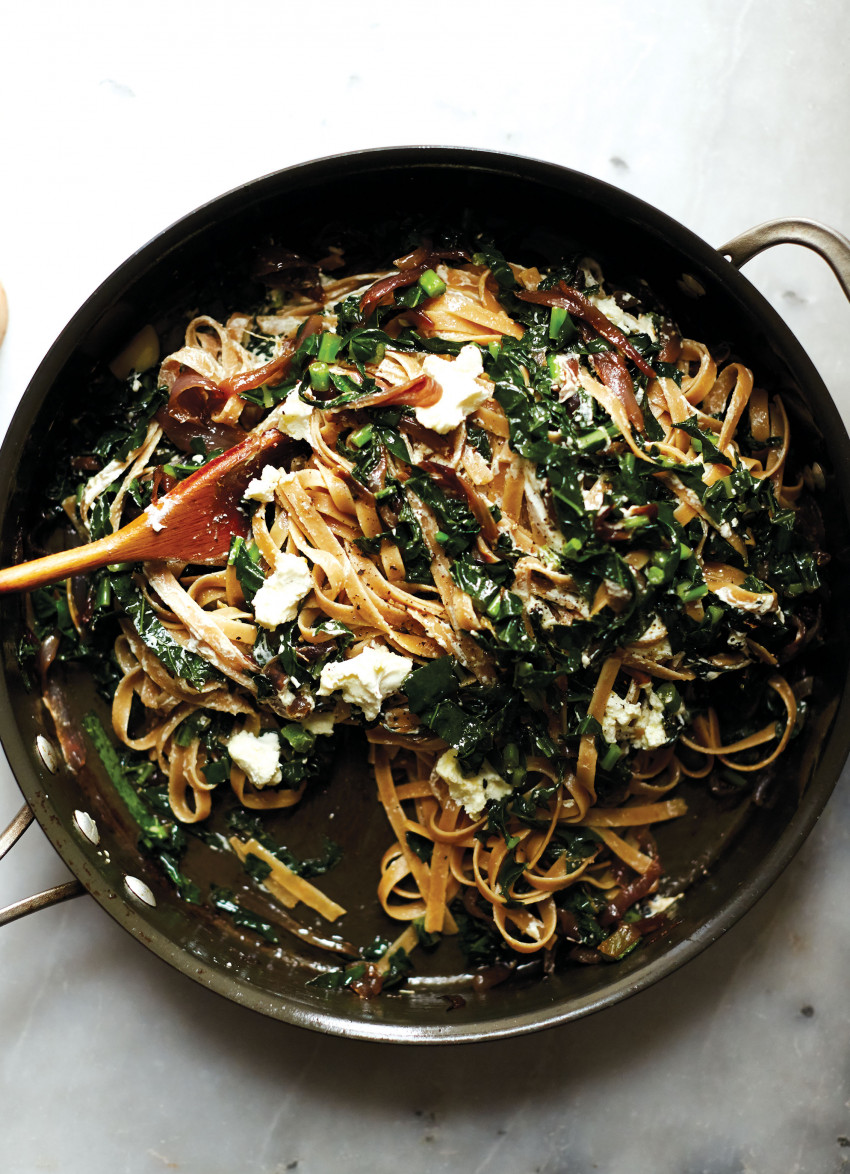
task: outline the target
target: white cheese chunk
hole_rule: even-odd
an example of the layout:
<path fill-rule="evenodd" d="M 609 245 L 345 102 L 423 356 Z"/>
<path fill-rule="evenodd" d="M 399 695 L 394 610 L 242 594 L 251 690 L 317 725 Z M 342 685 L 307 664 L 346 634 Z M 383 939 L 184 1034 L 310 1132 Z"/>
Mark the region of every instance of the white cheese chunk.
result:
<path fill-rule="evenodd" d="M 443 435 L 455 428 L 492 395 L 492 386 L 483 386 L 477 382 L 477 377 L 483 374 L 481 351 L 474 344 L 466 344 L 454 360 L 430 354 L 423 363 L 423 373 L 432 377 L 442 390 L 439 400 L 432 407 L 415 407 L 415 414 L 418 421 L 427 428 Z"/>
<path fill-rule="evenodd" d="M 457 803 L 463 806 L 470 816 L 475 818 L 481 814 L 488 800 L 498 800 L 510 793 L 513 788 L 485 761 L 480 772 L 469 777 L 462 773 L 458 761 L 457 751 L 453 748 L 444 752 L 436 762 L 435 767 L 436 774 L 446 782 L 451 798 Z"/>
<path fill-rule="evenodd" d="M 302 401 L 299 394 L 299 388 L 295 387 L 287 396 L 281 406 L 276 425 L 278 429 L 296 440 L 310 441 L 310 420 L 314 410 L 312 406 Z"/>
<path fill-rule="evenodd" d="M 255 478 L 250 481 L 243 496 L 243 500 L 251 500 L 260 502 L 271 503 L 274 499 L 276 487 L 280 478 L 284 471 L 267 464 L 263 469 L 259 478 Z"/>
<path fill-rule="evenodd" d="M 303 557 L 284 553 L 279 556 L 276 567 L 257 592 L 254 598 L 253 605 L 256 621 L 263 627 L 271 629 L 295 619 L 301 602 L 313 588 L 313 579 L 309 563 Z"/>
<path fill-rule="evenodd" d="M 317 736 L 330 736 L 334 733 L 335 717 L 335 713 L 331 711 L 315 713 L 303 720 L 299 723 L 307 730 Z"/>
<path fill-rule="evenodd" d="M 609 697 L 601 722 L 603 736 L 608 743 L 627 742 L 637 749 L 654 750 L 671 741 L 664 725 L 664 701 L 651 690 L 641 701 L 625 701 L 613 692 Z"/>
<path fill-rule="evenodd" d="M 277 785 L 282 781 L 280 762 L 280 742 L 277 734 L 269 730 L 257 736 L 246 731 L 241 731 L 232 737 L 227 744 L 227 750 L 233 762 L 245 772 L 251 784 L 258 788 Z"/>
<path fill-rule="evenodd" d="M 371 645 L 358 654 L 346 660 L 333 662 L 325 665 L 320 674 L 319 696 L 327 696 L 336 691 L 340 691 L 344 700 L 361 708 L 367 720 L 374 720 L 378 715 L 382 703 L 385 698 L 400 690 L 413 666 L 411 659 L 392 652 L 384 646 Z"/>

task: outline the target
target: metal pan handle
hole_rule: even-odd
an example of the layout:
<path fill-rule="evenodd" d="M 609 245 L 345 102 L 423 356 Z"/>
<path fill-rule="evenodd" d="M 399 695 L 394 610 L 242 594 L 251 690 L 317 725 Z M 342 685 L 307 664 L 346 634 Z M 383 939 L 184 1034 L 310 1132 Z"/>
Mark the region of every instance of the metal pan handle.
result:
<path fill-rule="evenodd" d="M 83 894 L 86 890 L 78 880 L 73 880 L 46 890 L 0 909 L 0 927 L 28 914 L 57 903 Z M 4 856 L 21 837 L 33 821 L 33 812 L 26 803 L 0 836 L 0 859 Z"/>
<path fill-rule="evenodd" d="M 739 268 L 756 255 L 777 244 L 790 243 L 804 246 L 819 254 L 831 267 L 846 296 L 850 301 L 850 240 L 836 231 L 816 221 L 802 218 L 789 218 L 766 222 L 740 234 L 719 249 L 720 253 L 727 257 L 735 267 Z"/>

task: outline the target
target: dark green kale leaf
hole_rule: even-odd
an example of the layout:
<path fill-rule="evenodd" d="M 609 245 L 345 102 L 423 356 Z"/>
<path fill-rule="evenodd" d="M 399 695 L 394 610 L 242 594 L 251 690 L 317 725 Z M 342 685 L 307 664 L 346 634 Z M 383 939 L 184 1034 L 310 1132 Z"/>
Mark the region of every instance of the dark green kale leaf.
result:
<path fill-rule="evenodd" d="M 430 864 L 433 853 L 433 842 L 426 837 L 413 832 L 408 831 L 406 834 L 406 840 L 407 844 L 420 860 Z"/>
<path fill-rule="evenodd" d="M 414 969 L 413 963 L 404 949 L 400 947 L 390 955 L 388 968 L 384 971 L 381 990 L 389 990 L 402 985 L 408 973 Z"/>
<path fill-rule="evenodd" d="M 34 685 L 31 672 L 38 653 L 39 643 L 54 634 L 59 640 L 54 661 L 80 664 L 91 674 L 101 696 L 111 700 L 122 674 L 114 655 L 117 616 L 111 605 L 112 591 L 109 573 L 104 569 L 90 576 L 89 599 L 90 619 L 80 635 L 71 619 L 65 584 L 55 587 L 38 588 L 30 594 L 33 607 L 33 632 L 22 638 L 17 651 L 23 669 Z"/>
<path fill-rule="evenodd" d="M 701 453 L 705 464 L 717 463 L 729 465 L 729 459 L 722 454 L 716 446 L 714 434 L 700 428 L 697 415 L 695 415 L 676 424 L 676 428 L 683 430 L 693 438 L 695 450 Z"/>
<path fill-rule="evenodd" d="M 232 890 L 214 885 L 210 889 L 210 901 L 214 908 L 229 915 L 234 924 L 238 927 L 248 929 L 258 934 L 268 942 L 275 945 L 279 944 L 279 936 L 273 925 L 258 915 L 249 911 L 236 903 Z"/>
<path fill-rule="evenodd" d="M 534 646 L 534 641 L 529 638 L 523 621 L 524 607 L 522 599 L 504 586 L 505 582 L 513 579 L 513 573 L 509 563 L 482 564 L 465 554 L 455 560 L 451 568 L 452 577 L 457 585 L 473 599 L 479 610 L 491 620 L 498 641 L 515 652 L 526 652 Z"/>
<path fill-rule="evenodd" d="M 263 883 L 272 872 L 272 866 L 265 860 L 249 852 L 245 857 L 243 861 L 243 866 L 245 870 L 252 879 L 258 883 Z"/>
<path fill-rule="evenodd" d="M 127 770 L 122 764 L 119 753 L 107 735 L 100 721 L 94 713 L 89 712 L 82 719 L 83 728 L 89 736 L 115 790 L 142 831 L 145 837 L 153 843 L 172 844 L 172 832 L 164 822 L 155 817 L 129 780 Z M 146 764 L 152 770 L 152 764 Z"/>
<path fill-rule="evenodd" d="M 438 702 L 456 693 L 460 686 L 455 670 L 455 660 L 451 657 L 445 656 L 430 661 L 412 671 L 403 684 L 403 690 L 407 697 L 410 710 L 415 714 L 420 714 L 430 709 Z"/>
<path fill-rule="evenodd" d="M 392 538 L 401 553 L 407 581 L 422 584 L 433 584 L 430 553 L 425 542 L 419 522 L 405 494 L 401 491 L 392 499 L 399 520 L 391 532 Z"/>
<path fill-rule="evenodd" d="M 131 374 L 124 383 L 121 393 L 115 397 L 111 406 L 116 425 L 101 434 L 90 450 L 91 454 L 100 458 L 105 464 L 113 460 L 123 460 L 143 443 L 150 419 L 168 399 L 168 388 L 158 385 L 156 370 L 152 369 L 139 376 Z"/>
<path fill-rule="evenodd" d="M 112 582 L 114 593 L 142 640 L 155 654 L 169 671 L 198 689 L 212 680 L 221 680 L 221 675 L 215 667 L 196 654 L 186 650 L 162 624 L 140 590 L 135 585 L 129 575 L 121 575 L 114 578 Z"/>
<path fill-rule="evenodd" d="M 90 712 L 83 717 L 82 725 L 91 740 L 115 791 L 140 829 L 139 843 L 146 853 L 156 860 L 181 897 L 191 903 L 199 903 L 201 899 L 198 886 L 181 872 L 178 862 L 187 845 L 185 832 L 171 817 L 162 818 L 154 812 L 144 789 L 154 770 L 153 764 L 144 756 L 131 751 L 119 752 L 112 743 L 97 716 Z"/>
<path fill-rule="evenodd" d="M 355 441 L 354 449 L 345 444 L 338 445 L 342 454 L 354 464 L 352 475 L 368 488 L 373 489 L 373 475 L 385 459 L 385 451 L 404 464 L 410 464 L 412 458 L 406 442 L 397 427 L 404 409 L 382 409 L 377 412 L 370 412 L 371 423 L 348 438 L 349 442 Z"/>
<path fill-rule="evenodd" d="M 383 359 L 387 346 L 395 347 L 396 345 L 387 333 L 379 328 L 371 327 L 363 327 L 352 330 L 343 340 L 339 354 L 347 353 L 353 363 L 365 363 L 369 362 L 378 363 Z"/>
<path fill-rule="evenodd" d="M 671 363 L 655 360 L 653 364 L 654 369 L 659 377 L 672 379 L 681 389 L 683 378 L 683 374 L 679 369 L 675 363 Z"/>
<path fill-rule="evenodd" d="M 480 453 L 484 460 L 489 462 L 492 458 L 492 452 L 490 443 L 487 432 L 478 426 L 467 422 L 466 427 L 466 438 L 471 447 Z"/>
<path fill-rule="evenodd" d="M 596 946 L 608 936 L 608 932 L 599 925 L 598 918 L 604 907 L 604 900 L 594 895 L 583 885 L 575 885 L 566 890 L 559 896 L 558 903 L 561 907 L 571 911 L 577 920 L 581 943 L 591 948 Z"/>
<path fill-rule="evenodd" d="M 404 491 L 413 493 L 424 503 L 430 507 L 440 523 L 437 539 L 449 557 L 455 557 L 468 549 L 475 540 L 481 528 L 465 501 L 460 498 L 450 496 L 441 489 L 434 478 L 419 470 L 415 470 L 404 484 Z"/>
<path fill-rule="evenodd" d="M 427 951 L 435 949 L 440 943 L 442 939 L 442 935 L 437 932 L 426 931 L 424 927 L 424 916 L 413 920 L 412 925 L 416 931 L 418 944 Z"/>
<path fill-rule="evenodd" d="M 479 243 L 473 258 L 474 264 L 486 266 L 490 269 L 501 290 L 513 290 L 517 288 L 517 283 L 509 264 L 501 251 L 489 239 Z"/>
<path fill-rule="evenodd" d="M 456 900 L 449 906 L 458 928 L 458 943 L 468 965 L 473 968 L 489 966 L 510 960 L 515 961 L 515 956 L 511 957 L 511 951 L 494 924 L 471 916 L 460 901 Z"/>
<path fill-rule="evenodd" d="M 334 969 L 324 972 L 309 980 L 305 985 L 319 989 L 334 990 L 341 990 L 352 985 L 361 979 L 367 974 L 368 962 L 358 962 L 341 969 Z"/>
<path fill-rule="evenodd" d="M 406 328 L 401 331 L 393 343 L 393 349 L 407 351 L 424 351 L 434 354 L 457 356 L 465 344 L 436 337 L 427 337 L 420 335 L 410 328 Z"/>
<path fill-rule="evenodd" d="M 93 541 L 104 537 L 113 532 L 112 523 L 110 517 L 110 509 L 116 493 L 115 489 L 107 489 L 95 500 L 89 516 L 89 530 L 90 536 Z"/>
<path fill-rule="evenodd" d="M 506 841 L 508 848 L 498 872 L 497 883 L 501 895 L 506 898 L 509 904 L 511 903 L 510 891 L 513 886 L 522 876 L 526 867 L 526 862 L 516 860 L 516 848 L 519 843 L 519 837 L 508 837 Z"/>

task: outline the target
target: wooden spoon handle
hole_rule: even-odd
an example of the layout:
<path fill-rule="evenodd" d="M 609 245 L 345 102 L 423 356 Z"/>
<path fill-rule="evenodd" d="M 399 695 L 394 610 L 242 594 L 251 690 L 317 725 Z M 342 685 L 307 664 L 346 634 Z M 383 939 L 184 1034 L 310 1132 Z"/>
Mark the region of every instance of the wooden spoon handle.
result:
<path fill-rule="evenodd" d="M 116 533 L 93 542 L 0 570 L 0 594 L 15 591 L 28 591 L 114 562 L 131 561 L 144 557 L 149 553 L 151 529 L 147 519 L 142 517 Z"/>

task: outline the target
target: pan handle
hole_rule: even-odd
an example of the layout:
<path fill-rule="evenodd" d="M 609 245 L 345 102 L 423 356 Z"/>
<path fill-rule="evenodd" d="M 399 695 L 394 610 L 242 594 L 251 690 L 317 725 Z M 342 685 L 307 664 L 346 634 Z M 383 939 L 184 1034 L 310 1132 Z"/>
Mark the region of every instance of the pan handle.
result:
<path fill-rule="evenodd" d="M 86 890 L 77 879 L 53 887 L 0 909 L 0 927 L 28 914 L 57 903 L 83 894 Z M 28 804 L 24 805 L 0 836 L 0 859 L 4 856 L 22 836 L 34 819 L 33 813 Z"/>
<path fill-rule="evenodd" d="M 740 234 L 720 248 L 719 252 L 728 258 L 734 267 L 739 268 L 756 255 L 777 244 L 790 243 L 801 245 L 814 251 L 826 260 L 841 285 L 846 297 L 850 300 L 850 240 L 836 231 L 816 221 L 802 218 L 789 218 L 766 222 Z"/>

